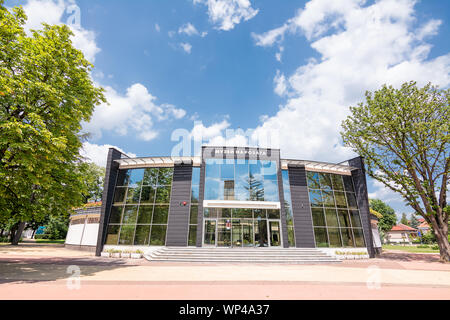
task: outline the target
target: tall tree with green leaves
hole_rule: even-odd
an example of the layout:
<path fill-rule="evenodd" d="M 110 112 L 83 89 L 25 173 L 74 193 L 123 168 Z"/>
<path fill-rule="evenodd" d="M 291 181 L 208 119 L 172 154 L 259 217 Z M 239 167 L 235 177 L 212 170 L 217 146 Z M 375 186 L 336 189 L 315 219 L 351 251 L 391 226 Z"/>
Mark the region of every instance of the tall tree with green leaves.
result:
<path fill-rule="evenodd" d="M 394 209 L 385 203 L 381 200 L 377 199 L 370 199 L 369 202 L 370 208 L 383 215 L 382 216 L 381 218 L 379 218 L 378 226 L 380 230 L 384 233 L 389 232 L 392 228 L 394 226 L 397 224 L 397 218 Z"/>
<path fill-rule="evenodd" d="M 4 1 L 0 0 L 0 222 L 13 220 L 12 236 L 13 244 L 17 244 L 26 221 L 34 219 L 40 221 L 44 215 L 67 215 L 71 208 L 83 202 L 81 194 L 85 187 L 80 174 L 76 169 L 76 165 L 80 160 L 79 150 L 82 144 L 82 137 L 80 133 L 82 121 L 89 121 L 96 105 L 105 101 L 102 88 L 95 87 L 89 73 L 93 66 L 84 58 L 83 53 L 75 48 L 71 41 L 72 31 L 65 25 L 52 26 L 44 24 L 42 30 L 32 31 L 28 36 L 23 28 L 27 19 L 22 7 L 15 7 L 10 11 L 4 7 Z"/>
<path fill-rule="evenodd" d="M 83 203 L 94 202 L 100 201 L 102 196 L 103 188 L 103 182 L 105 175 L 105 168 L 99 166 L 93 163 L 86 162 L 82 162 L 78 164 L 77 169 L 82 176 L 82 179 L 85 186 L 84 190 L 82 193 Z"/>
<path fill-rule="evenodd" d="M 350 108 L 351 114 L 342 124 L 343 130 L 342 135 L 344 143 L 365 158 L 368 175 L 381 182 L 387 187 L 402 196 L 406 203 L 410 206 L 432 226 L 440 249 L 440 256 L 442 261 L 450 262 L 450 245 L 448 239 L 448 226 L 449 214 L 445 208 L 447 204 L 447 192 L 449 185 L 450 151 L 450 89 L 442 90 L 430 84 L 419 89 L 414 81 L 402 85 L 400 89 L 385 85 L 379 90 L 373 93 L 366 91 L 366 102 Z"/>
<path fill-rule="evenodd" d="M 404 224 L 405 225 L 409 226 L 409 222 L 407 218 L 406 213 L 402 213 L 402 217 L 400 223 Z"/>
<path fill-rule="evenodd" d="M 417 219 L 415 214 L 412 214 L 411 217 L 410 222 L 410 226 L 413 228 L 417 229 L 419 225 L 419 223 L 418 219 Z"/>

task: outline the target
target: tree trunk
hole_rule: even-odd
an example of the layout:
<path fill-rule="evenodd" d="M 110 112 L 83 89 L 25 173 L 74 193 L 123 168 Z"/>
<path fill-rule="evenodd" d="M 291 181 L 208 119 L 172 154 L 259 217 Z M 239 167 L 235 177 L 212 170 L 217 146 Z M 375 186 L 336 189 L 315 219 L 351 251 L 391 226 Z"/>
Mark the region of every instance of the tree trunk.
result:
<path fill-rule="evenodd" d="M 0 232 L 0 237 L 3 237 L 4 229 L 1 229 Z"/>
<path fill-rule="evenodd" d="M 24 229 L 26 224 L 25 222 L 20 222 L 17 227 L 17 229 L 12 239 L 11 244 L 14 245 L 18 245 Z"/>
<path fill-rule="evenodd" d="M 439 247 L 440 253 L 440 258 L 441 262 L 450 262 L 450 245 L 448 239 L 448 228 L 446 223 L 442 226 L 439 225 L 439 221 L 433 216 L 430 217 L 430 218 L 437 243 Z"/>
<path fill-rule="evenodd" d="M 35 234 L 37 230 L 35 229 L 33 229 L 33 233 L 32 234 L 31 239 L 34 239 Z"/>

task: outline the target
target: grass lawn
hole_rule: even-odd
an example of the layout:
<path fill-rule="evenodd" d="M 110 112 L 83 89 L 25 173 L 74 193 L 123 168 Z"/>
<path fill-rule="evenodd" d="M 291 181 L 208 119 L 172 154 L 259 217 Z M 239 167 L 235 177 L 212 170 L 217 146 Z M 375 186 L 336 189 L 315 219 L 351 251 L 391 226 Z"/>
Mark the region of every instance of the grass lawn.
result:
<path fill-rule="evenodd" d="M 418 253 L 439 253 L 439 250 L 433 250 L 431 247 L 431 246 L 428 248 L 417 248 L 417 246 L 412 246 L 392 245 L 383 245 L 383 249 L 388 250 L 398 250 L 407 252 Z"/>
<path fill-rule="evenodd" d="M 64 239 L 60 240 L 56 240 L 42 239 L 35 239 L 36 243 L 45 244 L 64 244 L 65 242 L 65 240 Z"/>

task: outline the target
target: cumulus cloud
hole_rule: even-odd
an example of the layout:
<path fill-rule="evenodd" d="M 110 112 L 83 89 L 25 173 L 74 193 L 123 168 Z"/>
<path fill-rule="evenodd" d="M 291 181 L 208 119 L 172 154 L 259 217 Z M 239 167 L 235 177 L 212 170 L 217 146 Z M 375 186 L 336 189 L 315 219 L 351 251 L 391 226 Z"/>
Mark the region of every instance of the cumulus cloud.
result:
<path fill-rule="evenodd" d="M 364 91 L 379 89 L 383 83 L 399 86 L 405 81 L 416 80 L 420 86 L 429 82 L 444 87 L 450 85 L 450 53 L 432 59 L 428 58 L 432 46 L 423 40 L 437 33 L 440 21 L 432 20 L 418 26 L 415 20 L 414 0 L 381 0 L 369 5 L 360 0 L 312 0 L 307 3 L 304 8 L 280 27 L 260 35 L 254 35 L 256 44 L 260 46 L 282 45 L 286 31 L 304 35 L 310 42 L 311 47 L 319 54 L 319 58 L 310 60 L 289 75 L 282 74 L 278 71 L 274 81 L 275 91 L 278 95 L 289 92 L 285 103 L 275 115 L 262 117 L 263 123 L 255 129 L 255 134 L 269 134 L 276 131 L 279 135 L 281 148 L 284 156 L 331 161 L 341 161 L 353 156 L 352 151 L 342 145 L 339 132 L 341 123 L 349 114 L 349 106 L 364 100 Z"/>
<path fill-rule="evenodd" d="M 83 131 L 91 133 L 94 138 L 100 138 L 103 131 L 110 131 L 123 136 L 132 133 L 139 139 L 145 141 L 149 141 L 157 137 L 158 132 L 154 127 L 155 120 L 158 121 L 174 119 L 181 119 L 186 115 L 186 111 L 169 104 L 163 104 L 159 105 L 155 103 L 156 97 L 150 94 L 148 90 L 144 85 L 137 83 L 128 88 L 125 95 L 119 93 L 111 87 L 105 87 L 106 91 L 105 95 L 109 104 L 102 104 L 97 107 L 90 122 L 83 125 Z"/>
<path fill-rule="evenodd" d="M 45 23 L 53 25 L 63 24 L 67 24 L 75 35 L 72 38 L 73 45 L 84 53 L 86 59 L 91 62 L 95 62 L 95 57 L 101 50 L 97 45 L 95 40 L 96 36 L 94 32 L 83 28 L 80 23 L 81 15 L 80 9 L 74 0 L 29 0 L 23 7 L 28 17 L 28 20 L 25 26 L 25 31 L 42 29 L 42 23 Z"/>
<path fill-rule="evenodd" d="M 91 162 L 96 164 L 102 167 L 106 167 L 107 157 L 110 148 L 114 148 L 132 158 L 136 157 L 136 154 L 123 151 L 123 149 L 119 148 L 120 147 L 104 144 L 106 145 L 100 145 L 94 144 L 87 142 L 85 142 L 80 150 L 80 154 L 87 162 Z"/>
<path fill-rule="evenodd" d="M 193 4 L 200 4 L 207 5 L 208 9 L 208 14 L 210 19 L 212 23 L 216 25 L 216 28 L 222 30 L 227 31 L 231 30 L 238 24 L 242 21 L 247 21 L 253 18 L 258 14 L 259 10 L 253 8 L 251 2 L 248 0 L 193 0 Z"/>
<path fill-rule="evenodd" d="M 192 49 L 192 45 L 188 43 L 180 43 L 180 46 L 186 53 L 190 54 Z"/>
<path fill-rule="evenodd" d="M 199 33 L 195 26 L 190 23 L 187 23 L 179 28 L 178 33 L 181 34 L 185 34 L 189 36 L 198 35 L 199 35 Z"/>

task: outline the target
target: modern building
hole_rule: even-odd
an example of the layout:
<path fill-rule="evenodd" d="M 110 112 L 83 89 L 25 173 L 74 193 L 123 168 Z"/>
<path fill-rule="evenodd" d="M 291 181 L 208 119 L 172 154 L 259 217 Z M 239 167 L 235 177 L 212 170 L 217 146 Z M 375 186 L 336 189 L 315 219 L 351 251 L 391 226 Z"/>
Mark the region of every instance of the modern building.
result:
<path fill-rule="evenodd" d="M 109 149 L 96 250 L 98 256 L 105 246 L 210 247 L 267 248 L 364 248 L 373 258 L 374 252 L 366 180 L 363 159 L 359 157 L 337 164 L 300 160 L 282 159 L 278 149 L 227 147 L 209 147 L 202 147 L 202 154 L 198 157 L 160 157 L 130 158 L 115 149 Z"/>

